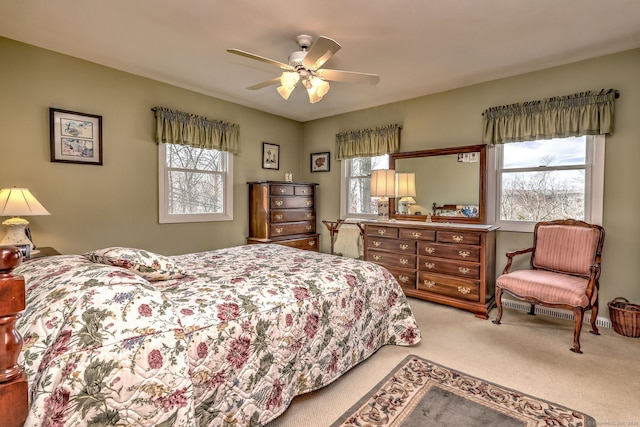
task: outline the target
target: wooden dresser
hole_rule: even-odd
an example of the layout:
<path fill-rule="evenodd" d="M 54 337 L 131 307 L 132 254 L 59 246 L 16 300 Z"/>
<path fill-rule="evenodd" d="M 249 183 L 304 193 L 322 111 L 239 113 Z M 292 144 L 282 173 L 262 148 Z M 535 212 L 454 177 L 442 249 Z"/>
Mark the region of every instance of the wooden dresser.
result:
<path fill-rule="evenodd" d="M 249 236 L 246 240 L 248 244 L 276 243 L 301 249 L 319 251 L 319 235 L 316 231 L 316 208 L 315 195 L 317 183 L 269 181 L 247 182 L 249 184 Z"/>
<path fill-rule="evenodd" d="M 495 247 L 497 226 L 468 224 L 428 223 L 407 221 L 377 222 L 365 223 L 365 259 L 386 267 L 396 278 L 401 285 L 406 295 L 455 307 L 473 312 L 479 318 L 488 319 L 488 313 L 494 305 L 495 277 Z"/>

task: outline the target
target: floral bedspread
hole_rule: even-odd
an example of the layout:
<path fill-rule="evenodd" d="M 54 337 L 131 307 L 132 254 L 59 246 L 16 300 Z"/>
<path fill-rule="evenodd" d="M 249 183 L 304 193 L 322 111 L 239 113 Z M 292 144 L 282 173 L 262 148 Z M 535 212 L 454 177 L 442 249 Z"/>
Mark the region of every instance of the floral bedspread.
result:
<path fill-rule="evenodd" d="M 388 271 L 371 263 L 275 245 L 252 245 L 171 257 L 189 273 L 181 279 L 150 282 L 126 269 L 94 263 L 79 254 L 36 259 L 25 263 L 14 271 L 24 276 L 27 284 L 27 308 L 17 326 L 25 341 L 20 361 L 28 372 L 31 408 L 26 426 L 259 426 L 282 414 L 294 396 L 326 386 L 385 344 L 410 345 L 420 341 L 420 333 L 402 290 Z"/>

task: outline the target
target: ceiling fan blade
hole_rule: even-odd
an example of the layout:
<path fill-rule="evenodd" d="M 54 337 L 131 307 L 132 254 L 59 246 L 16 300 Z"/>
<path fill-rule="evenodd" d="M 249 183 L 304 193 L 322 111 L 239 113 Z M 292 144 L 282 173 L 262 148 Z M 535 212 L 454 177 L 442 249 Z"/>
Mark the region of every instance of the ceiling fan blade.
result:
<path fill-rule="evenodd" d="M 267 81 L 265 81 L 248 87 L 245 89 L 252 90 L 256 90 L 261 89 L 265 87 L 280 83 L 281 77 L 276 77 L 272 79 Z"/>
<path fill-rule="evenodd" d="M 264 57 L 248 52 L 237 49 L 227 49 L 227 52 L 252 59 L 267 63 L 278 67 L 285 70 L 290 71 L 294 70 L 294 68 L 287 64 L 274 60 Z"/>
<path fill-rule="evenodd" d="M 352 83 L 360 83 L 374 85 L 378 83 L 380 79 L 379 75 L 374 74 L 346 71 L 341 70 L 321 69 L 316 71 L 316 76 L 324 80 L 333 81 Z"/>
<path fill-rule="evenodd" d="M 315 70 L 319 68 L 335 54 L 341 47 L 335 40 L 323 36 L 319 36 L 310 48 L 302 62 L 303 66 L 308 69 Z"/>

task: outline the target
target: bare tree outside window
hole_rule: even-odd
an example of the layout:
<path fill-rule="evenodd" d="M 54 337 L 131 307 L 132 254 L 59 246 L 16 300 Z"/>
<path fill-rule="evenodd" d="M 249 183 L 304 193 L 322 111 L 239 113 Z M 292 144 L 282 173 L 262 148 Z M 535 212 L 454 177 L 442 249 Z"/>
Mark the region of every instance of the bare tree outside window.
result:
<path fill-rule="evenodd" d="M 382 155 L 384 156 L 354 158 L 350 160 L 350 165 L 347 179 L 348 185 L 347 205 L 349 214 L 377 214 L 377 198 L 371 198 L 371 170 L 384 169 L 388 168 L 388 155 Z"/>

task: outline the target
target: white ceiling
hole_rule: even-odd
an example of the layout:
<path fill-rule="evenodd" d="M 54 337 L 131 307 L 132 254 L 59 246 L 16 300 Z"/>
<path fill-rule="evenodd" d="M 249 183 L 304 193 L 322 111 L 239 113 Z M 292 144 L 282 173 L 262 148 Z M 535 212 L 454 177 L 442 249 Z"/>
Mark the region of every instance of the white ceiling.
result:
<path fill-rule="evenodd" d="M 274 0 L 1 0 L 0 5 L 0 36 L 24 42 L 302 122 L 389 103 L 640 47 L 640 0 L 322 0 L 301 2 Z M 343 46 L 324 66 L 328 68 L 379 74 L 380 82 L 375 86 L 332 82 L 330 91 L 321 102 L 310 105 L 304 89 L 298 86 L 287 102 L 280 97 L 274 85 L 253 92 L 244 88 L 277 76 L 281 71 L 275 66 L 227 53 L 226 48 L 236 48 L 286 63 L 289 53 L 299 49 L 294 38 L 299 34 L 323 35 L 334 39 Z"/>

